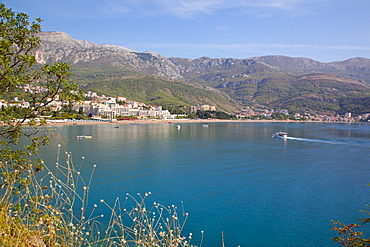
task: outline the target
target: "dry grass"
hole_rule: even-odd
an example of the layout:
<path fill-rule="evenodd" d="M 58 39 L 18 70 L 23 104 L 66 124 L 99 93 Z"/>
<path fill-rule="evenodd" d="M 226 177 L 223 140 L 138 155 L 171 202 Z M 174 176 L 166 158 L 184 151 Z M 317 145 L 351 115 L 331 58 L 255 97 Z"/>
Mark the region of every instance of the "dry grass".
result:
<path fill-rule="evenodd" d="M 113 205 L 108 204 L 102 199 L 90 206 L 88 197 L 96 165 L 92 166 L 91 172 L 85 181 L 80 171 L 84 161 L 83 156 L 80 163 L 77 167 L 73 161 L 71 152 L 61 152 L 61 145 L 58 145 L 58 153 L 55 165 L 52 170 L 46 165 L 44 175 L 36 174 L 34 170 L 29 169 L 26 177 L 28 181 L 27 186 L 21 190 L 14 190 L 14 186 L 6 186 L 2 188 L 0 202 L 0 246 L 131 246 L 164 246 L 168 247 L 181 246 L 191 246 L 192 233 L 188 237 L 181 236 L 188 214 L 183 212 L 178 213 L 178 208 L 174 206 L 167 207 L 157 203 L 147 206 L 145 200 L 151 193 L 134 196 L 127 194 L 123 203 L 117 198 Z M 108 207 L 110 216 L 97 215 L 97 207 Z M 1 173 L 6 174 L 4 170 L 0 167 Z M 63 163 L 59 158 L 64 157 Z M 108 223 L 104 226 L 103 221 Z"/>

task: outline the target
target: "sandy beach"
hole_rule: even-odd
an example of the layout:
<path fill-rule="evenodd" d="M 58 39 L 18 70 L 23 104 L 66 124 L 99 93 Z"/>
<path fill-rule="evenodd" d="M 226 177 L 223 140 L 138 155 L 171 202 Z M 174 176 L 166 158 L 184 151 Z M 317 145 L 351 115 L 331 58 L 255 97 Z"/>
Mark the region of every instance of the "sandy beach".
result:
<path fill-rule="evenodd" d="M 232 120 L 210 119 L 183 119 L 165 120 L 149 119 L 144 120 L 132 120 L 112 121 L 114 122 L 106 121 L 77 121 L 55 122 L 48 122 L 47 125 L 48 126 L 65 125 L 63 126 L 70 125 L 110 125 L 133 124 L 172 124 L 193 123 L 201 123 L 205 124 L 212 123 L 225 123 L 248 122 L 262 122 L 260 123 L 267 122 L 297 122 L 290 120 Z"/>
<path fill-rule="evenodd" d="M 147 119 L 145 120 L 132 120 L 112 121 L 114 122 L 108 121 L 77 121 L 55 122 L 48 122 L 47 125 L 54 125 L 52 126 L 59 125 L 100 125 L 102 124 L 109 125 L 134 124 L 169 124 L 190 123 L 206 123 L 239 122 L 257 122 L 254 120 L 231 120 L 209 119 L 202 119 L 198 120 L 192 119 L 185 119 L 165 120 Z"/>

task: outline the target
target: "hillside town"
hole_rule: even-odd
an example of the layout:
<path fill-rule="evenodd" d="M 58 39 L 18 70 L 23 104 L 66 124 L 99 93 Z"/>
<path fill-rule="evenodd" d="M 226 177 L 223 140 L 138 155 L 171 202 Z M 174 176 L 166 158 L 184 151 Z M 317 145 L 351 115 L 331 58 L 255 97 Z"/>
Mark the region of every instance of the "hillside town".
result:
<path fill-rule="evenodd" d="M 85 100 L 73 104 L 71 110 L 78 112 L 92 120 L 101 121 L 109 121 L 141 119 L 150 119 L 171 120 L 189 118 L 190 113 L 197 112 L 216 111 L 216 107 L 205 104 L 199 104 L 188 107 L 188 114 L 174 114 L 160 106 L 152 106 L 141 102 L 129 100 L 125 97 L 110 97 L 103 95 L 99 95 L 95 92 L 88 91 L 84 96 Z M 292 115 L 286 110 L 280 110 L 268 109 L 264 107 L 250 107 L 234 113 L 236 119 L 267 120 L 265 119 L 275 120 L 276 116 L 280 115 L 279 120 L 314 121 L 345 122 L 350 122 L 369 121 L 370 113 L 365 114 L 353 117 L 351 113 L 347 113 L 343 116 L 314 115 L 309 113 L 302 114 L 296 113 Z M 28 108 L 31 104 L 24 99 L 20 99 L 15 97 L 9 102 L 0 99 L 0 107 L 9 106 L 24 108 Z M 19 87 L 24 93 L 41 93 L 46 89 L 39 86 L 24 85 Z M 59 100 L 57 96 L 50 104 L 50 111 L 55 112 L 61 111 L 64 103 Z M 39 115 L 38 117 L 51 117 L 49 116 L 43 116 Z M 49 118 L 48 121 L 54 121 Z"/>
<path fill-rule="evenodd" d="M 369 121 L 370 113 L 363 114 L 355 117 L 350 113 L 347 113 L 343 116 L 338 115 L 334 116 L 323 115 L 317 114 L 312 114 L 308 113 L 302 114 L 298 113 L 294 113 L 292 120 L 309 121 L 332 122 L 358 122 Z M 244 118 L 250 118 L 258 120 L 262 118 L 272 118 L 275 113 L 281 113 L 287 116 L 290 114 L 287 110 L 271 110 L 260 108 L 249 108 L 242 111 L 234 113 L 239 119 Z"/>

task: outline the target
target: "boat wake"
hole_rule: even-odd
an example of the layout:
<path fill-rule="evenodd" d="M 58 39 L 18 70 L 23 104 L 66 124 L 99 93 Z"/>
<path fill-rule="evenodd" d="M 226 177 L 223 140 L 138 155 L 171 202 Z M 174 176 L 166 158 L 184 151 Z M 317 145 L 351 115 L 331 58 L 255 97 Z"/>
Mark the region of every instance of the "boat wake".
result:
<path fill-rule="evenodd" d="M 350 144 L 349 142 L 343 141 L 330 140 L 316 139 L 304 138 L 292 137 L 288 137 L 285 139 L 290 140 L 302 141 L 311 142 L 321 143 L 336 144 Z M 357 141 L 355 144 L 359 144 Z"/>
<path fill-rule="evenodd" d="M 328 143 L 335 144 L 339 144 L 342 142 L 329 140 L 315 139 L 304 138 L 292 137 L 288 137 L 286 139 L 291 140 L 304 141 L 311 142 Z"/>

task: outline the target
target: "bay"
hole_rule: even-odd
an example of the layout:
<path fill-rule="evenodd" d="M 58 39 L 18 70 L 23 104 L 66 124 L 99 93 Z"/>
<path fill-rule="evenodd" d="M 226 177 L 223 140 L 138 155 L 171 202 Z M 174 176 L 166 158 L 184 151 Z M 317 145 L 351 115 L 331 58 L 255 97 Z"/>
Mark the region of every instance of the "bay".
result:
<path fill-rule="evenodd" d="M 135 125 L 121 124 L 118 129 L 111 125 L 91 125 L 57 126 L 53 131 L 56 136 L 49 147 L 40 149 L 40 157 L 52 166 L 56 156 L 57 145 L 62 144 L 66 151 L 71 152 L 76 164 L 84 157 L 81 173 L 89 175 L 93 165 L 97 164 L 90 192 L 90 203 L 97 203 L 101 199 L 111 203 L 118 197 L 123 199 L 127 193 L 133 194 L 151 192 L 149 200 L 159 202 L 164 205 L 175 205 L 182 208 L 182 201 L 189 216 L 184 233 L 192 232 L 194 236 L 193 244 L 199 243 L 201 236 L 200 231 L 204 231 L 203 246 L 221 246 L 221 234 L 224 232 L 226 246 L 339 246 L 330 239 L 336 236 L 331 229 L 331 220 L 340 220 L 345 223 L 352 223 L 358 218 L 367 216 L 361 211 L 369 203 L 370 163 L 370 125 L 355 123 L 351 124 L 327 123 L 236 122 L 234 123 L 210 123 L 206 126 L 201 123 L 181 123 L 181 129 L 177 129 L 175 124 L 147 124 Z M 281 130 L 289 133 L 289 140 L 271 138 L 272 134 Z M 76 135 L 92 135 L 93 139 L 76 139 Z"/>

